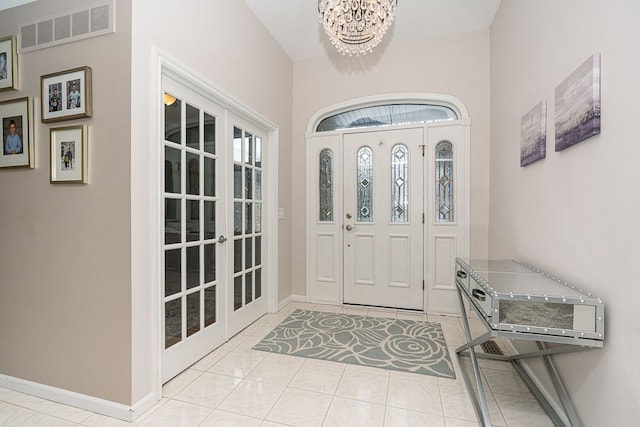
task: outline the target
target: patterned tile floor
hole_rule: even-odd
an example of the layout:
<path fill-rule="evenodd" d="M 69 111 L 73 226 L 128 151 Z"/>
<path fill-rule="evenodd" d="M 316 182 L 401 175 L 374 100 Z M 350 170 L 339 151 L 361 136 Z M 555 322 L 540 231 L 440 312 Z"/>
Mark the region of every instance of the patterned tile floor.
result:
<path fill-rule="evenodd" d="M 76 426 L 99 427 L 122 426 L 261 426 L 265 427 L 288 426 L 364 427 L 425 426 L 459 427 L 478 426 L 473 407 L 464 384 L 454 350 L 465 341 L 459 317 L 428 316 L 402 311 L 351 308 L 302 303 L 291 303 L 275 314 L 267 314 L 239 334 L 192 366 L 163 387 L 163 399 L 133 423 L 129 423 L 0 388 L 0 426 Z M 448 379 L 255 351 L 250 349 L 296 308 L 414 319 L 427 319 L 441 323 L 458 378 Z M 553 425 L 508 362 L 483 361 L 481 363 L 493 425 L 508 427 L 524 426 L 532 427 Z M 472 328 L 482 332 L 482 326 L 476 323 Z"/>

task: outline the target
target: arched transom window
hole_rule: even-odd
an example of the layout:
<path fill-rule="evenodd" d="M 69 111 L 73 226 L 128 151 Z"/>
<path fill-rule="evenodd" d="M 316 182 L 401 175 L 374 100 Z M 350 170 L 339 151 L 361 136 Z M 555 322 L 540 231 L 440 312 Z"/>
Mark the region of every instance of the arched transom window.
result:
<path fill-rule="evenodd" d="M 453 109 L 440 105 L 409 103 L 398 103 L 363 107 L 346 111 L 332 115 L 321 120 L 316 129 L 317 132 L 322 132 L 356 128 L 401 125 L 418 124 L 445 121 L 457 120 L 458 116 Z"/>

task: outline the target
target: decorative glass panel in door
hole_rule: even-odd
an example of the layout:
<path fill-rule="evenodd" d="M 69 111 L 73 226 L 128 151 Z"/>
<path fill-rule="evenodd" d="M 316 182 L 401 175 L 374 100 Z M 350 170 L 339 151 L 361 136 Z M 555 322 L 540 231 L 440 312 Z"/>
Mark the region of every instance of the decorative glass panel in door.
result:
<path fill-rule="evenodd" d="M 408 222 L 409 210 L 408 189 L 409 185 L 408 172 L 408 158 L 409 156 L 407 147 L 403 144 L 396 144 L 391 151 L 391 222 L 402 223 Z"/>
<path fill-rule="evenodd" d="M 373 222 L 373 153 L 370 147 L 365 147 L 359 148 L 357 155 L 357 222 Z"/>
<path fill-rule="evenodd" d="M 436 212 L 435 214 L 436 222 L 454 222 L 454 190 L 453 147 L 451 143 L 447 141 L 441 141 L 436 145 L 435 152 L 435 202 Z"/>
<path fill-rule="evenodd" d="M 320 152 L 319 159 L 319 221 L 330 222 L 334 220 L 334 201 L 333 197 L 334 193 L 334 156 L 332 150 L 328 149 L 324 149 Z"/>
<path fill-rule="evenodd" d="M 221 173 L 224 169 L 223 161 L 216 146 L 221 138 L 217 121 L 224 113 L 219 107 L 204 100 L 195 94 L 169 80 L 165 80 L 163 84 L 169 89 L 165 98 L 173 101 L 164 105 L 163 171 L 164 175 L 163 203 L 164 209 L 163 273 L 164 281 L 163 303 L 164 335 L 162 369 L 163 382 L 168 380 L 222 343 L 225 339 L 220 306 L 221 291 L 225 284 L 225 266 L 221 264 L 219 256 L 224 252 L 218 247 L 223 243 L 215 239 L 224 231 L 224 187 L 219 185 Z"/>

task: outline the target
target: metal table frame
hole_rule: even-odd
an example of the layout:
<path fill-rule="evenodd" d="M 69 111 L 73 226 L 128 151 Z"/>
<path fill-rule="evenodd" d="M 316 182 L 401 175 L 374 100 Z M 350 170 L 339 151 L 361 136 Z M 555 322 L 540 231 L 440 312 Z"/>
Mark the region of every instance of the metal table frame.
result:
<path fill-rule="evenodd" d="M 544 336 L 537 334 L 522 332 L 513 332 L 493 329 L 484 317 L 476 307 L 475 303 L 462 284 L 456 278 L 456 286 L 459 304 L 461 309 L 464 331 L 467 342 L 455 350 L 461 366 L 461 373 L 470 392 L 477 416 L 482 426 L 491 426 L 488 406 L 477 359 L 481 358 L 505 361 L 511 362 L 515 369 L 556 426 L 581 427 L 582 424 L 552 360 L 551 355 L 581 351 L 603 347 L 603 341 L 588 339 L 575 339 L 575 344 L 566 344 L 567 339 L 563 337 Z M 537 343 L 538 350 L 531 352 L 512 355 L 492 355 L 484 353 L 476 354 L 475 347 L 496 337 L 501 337 L 533 341 Z M 523 359 L 541 357 L 547 373 L 557 393 L 564 411 L 564 418 L 547 399 L 530 376 L 523 366 Z M 469 300 L 469 307 L 476 310 L 488 332 L 476 338 L 471 336 L 468 318 L 464 302 L 463 295 Z M 478 392 L 476 397 L 471 380 L 463 365 L 464 356 L 470 357 L 475 382 Z M 545 343 L 557 343 L 558 345 L 549 348 Z"/>

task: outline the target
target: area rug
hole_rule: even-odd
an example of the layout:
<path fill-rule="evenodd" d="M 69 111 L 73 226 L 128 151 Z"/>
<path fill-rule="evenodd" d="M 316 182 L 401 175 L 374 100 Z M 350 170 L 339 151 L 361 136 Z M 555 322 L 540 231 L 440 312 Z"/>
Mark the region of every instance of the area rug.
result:
<path fill-rule="evenodd" d="M 441 326 L 437 323 L 424 321 L 371 317 L 358 315 L 331 313 L 297 309 L 261 340 L 253 349 L 257 350 L 332 361 L 449 378 L 456 378 L 448 351 Z"/>

